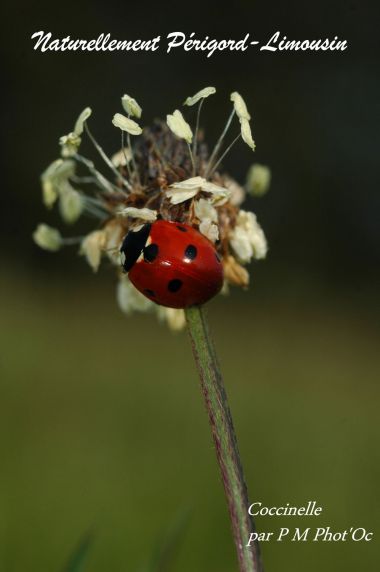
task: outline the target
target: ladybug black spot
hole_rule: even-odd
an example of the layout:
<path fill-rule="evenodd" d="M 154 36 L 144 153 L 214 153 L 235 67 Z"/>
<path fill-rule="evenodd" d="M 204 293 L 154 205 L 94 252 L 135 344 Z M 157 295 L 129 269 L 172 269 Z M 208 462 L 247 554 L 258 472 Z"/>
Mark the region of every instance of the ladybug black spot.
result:
<path fill-rule="evenodd" d="M 168 290 L 173 293 L 177 292 L 182 286 L 183 282 L 181 280 L 177 279 L 173 279 L 169 281 L 168 286 Z"/>
<path fill-rule="evenodd" d="M 219 253 L 217 252 L 216 251 L 215 256 L 216 258 L 219 263 L 221 262 L 221 257 Z"/>
<path fill-rule="evenodd" d="M 156 295 L 154 291 L 150 289 L 146 289 L 145 288 L 144 293 L 151 297 L 155 297 Z"/>
<path fill-rule="evenodd" d="M 184 255 L 186 259 L 193 260 L 196 258 L 197 254 L 197 248 L 193 245 L 191 244 L 187 246 L 185 250 Z"/>
<path fill-rule="evenodd" d="M 187 232 L 187 229 L 185 227 L 177 225 L 177 226 L 176 228 L 182 232 Z"/>
<path fill-rule="evenodd" d="M 153 262 L 156 258 L 158 254 L 159 249 L 157 244 L 152 243 L 144 248 L 143 251 L 144 257 L 144 261 L 149 263 Z"/>

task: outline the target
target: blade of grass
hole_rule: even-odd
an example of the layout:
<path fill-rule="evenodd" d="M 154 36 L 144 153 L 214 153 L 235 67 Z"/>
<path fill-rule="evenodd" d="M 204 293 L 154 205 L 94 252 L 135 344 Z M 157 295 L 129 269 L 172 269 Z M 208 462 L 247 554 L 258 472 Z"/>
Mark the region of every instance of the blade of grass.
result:
<path fill-rule="evenodd" d="M 189 522 L 190 516 L 190 509 L 183 509 L 175 518 L 163 535 L 157 544 L 150 558 L 149 562 L 140 569 L 139 572 L 168 572 L 171 568 L 179 550 L 179 546 L 183 538 Z"/>
<path fill-rule="evenodd" d="M 93 532 L 87 532 L 79 542 L 73 552 L 69 558 L 68 562 L 64 569 L 64 572 L 84 572 L 84 567 L 88 557 L 91 548 L 93 543 L 94 537 Z"/>

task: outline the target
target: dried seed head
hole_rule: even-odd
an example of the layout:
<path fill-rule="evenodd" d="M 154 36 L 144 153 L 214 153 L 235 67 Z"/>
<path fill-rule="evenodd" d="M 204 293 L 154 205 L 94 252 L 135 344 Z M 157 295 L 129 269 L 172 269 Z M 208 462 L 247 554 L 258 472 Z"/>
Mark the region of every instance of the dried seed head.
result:
<path fill-rule="evenodd" d="M 158 121 L 150 128 L 143 129 L 129 117 L 141 117 L 141 107 L 131 96 L 123 95 L 122 105 L 129 118 L 119 113 L 114 115 L 113 124 L 130 135 L 139 135 L 132 148 L 129 136 L 127 144 L 110 159 L 84 125 L 92 111 L 87 107 L 77 119 L 73 131 L 61 138 L 62 158 L 53 162 L 41 176 L 44 204 L 51 209 L 57 201 L 64 221 L 73 223 L 83 211 L 99 220 L 96 227 L 81 239 L 80 251 L 95 273 L 106 256 L 120 270 L 121 260 L 120 247 L 129 231 L 136 231 L 147 223 L 153 224 L 160 219 L 184 223 L 195 228 L 215 245 L 216 256 L 223 264 L 225 280 L 224 292 L 228 291 L 228 283 L 247 288 L 249 281 L 249 273 L 242 265 L 250 262 L 252 258 L 264 258 L 268 249 L 265 236 L 253 213 L 239 209 L 246 196 L 245 189 L 222 171 L 220 164 L 224 137 L 235 115 L 240 123 L 242 138 L 251 148 L 255 147 L 249 122 L 250 116 L 243 98 L 236 91 L 230 95 L 235 108 L 214 149 L 210 154 L 198 128 L 194 137 L 190 126 L 178 110 L 167 116 L 167 124 Z M 126 275 L 120 275 L 117 296 L 120 307 L 125 313 L 152 310 L 174 330 L 181 329 L 185 324 L 183 311 L 159 307 L 136 290 Z M 48 250 L 58 250 L 63 244 L 76 243 L 77 239 L 63 239 L 58 231 L 45 225 L 39 225 L 33 236 L 36 243 Z M 115 175 L 108 180 L 93 162 L 77 154 L 83 133 L 88 135 L 102 159 Z M 262 165 L 256 165 L 248 172 L 247 191 L 261 195 L 269 185 L 270 171 Z M 207 87 L 186 100 L 185 105 L 194 105 L 215 92 L 215 88 Z"/>

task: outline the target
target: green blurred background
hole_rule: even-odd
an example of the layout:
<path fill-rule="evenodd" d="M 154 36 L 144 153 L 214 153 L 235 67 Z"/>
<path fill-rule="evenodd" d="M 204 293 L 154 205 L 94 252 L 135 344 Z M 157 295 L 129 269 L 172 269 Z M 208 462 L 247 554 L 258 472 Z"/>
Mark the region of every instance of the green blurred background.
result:
<path fill-rule="evenodd" d="M 124 317 L 115 305 L 115 275 L 106 263 L 96 277 L 72 249 L 52 256 L 35 248 L 30 235 L 39 220 L 63 227 L 56 213 L 46 213 L 40 201 L 39 174 L 58 155 L 57 137 L 69 131 L 78 112 L 88 104 L 93 108 L 92 129 L 110 154 L 120 144 L 110 121 L 123 93 L 131 93 L 144 106 L 144 124 L 173 110 L 189 95 L 206 85 L 215 85 L 219 91 L 202 116 L 209 140 L 214 141 L 229 111 L 228 94 L 236 89 L 244 95 L 251 111 L 257 148 L 255 160 L 272 166 L 273 185 L 267 197 L 249 203 L 265 229 L 271 249 L 267 260 L 251 268 L 252 286 L 248 292 L 233 291 L 229 298 L 212 301 L 209 312 L 233 412 L 251 498 L 273 507 L 288 502 L 299 506 L 314 498 L 324 509 L 320 518 L 257 518 L 258 530 L 277 530 L 282 526 L 329 526 L 336 531 L 359 526 L 375 531 L 379 475 L 378 437 L 380 201 L 377 169 L 379 92 L 375 53 L 378 42 L 374 4 L 354 2 L 321 2 L 312 7 L 296 2 L 274 5 L 237 1 L 225 9 L 213 3 L 133 5 L 85 1 L 80 4 L 8 5 L 1 43 L 3 56 L 2 129 L 4 134 L 1 243 L 0 472 L 0 571 L 9 572 L 61 570 L 73 548 L 88 529 L 95 533 L 87 571 L 138 571 L 180 510 L 190 509 L 190 519 L 172 569 L 184 572 L 232 572 L 236 566 L 223 494 L 187 335 L 174 335 L 151 316 Z M 199 54 L 43 54 L 32 51 L 31 33 L 42 29 L 56 35 L 89 38 L 108 31 L 118 38 L 147 38 L 177 30 L 222 38 L 241 38 L 248 31 L 262 42 L 278 29 L 290 38 L 342 37 L 351 45 L 344 54 L 247 53 L 214 55 L 210 60 Z M 262 546 L 267 571 L 349 571 L 375 569 L 376 541 L 365 543 L 268 543 Z M 225 166 L 242 183 L 253 156 L 248 148 L 237 146 Z M 92 227 L 86 219 L 65 233 L 75 235 Z"/>

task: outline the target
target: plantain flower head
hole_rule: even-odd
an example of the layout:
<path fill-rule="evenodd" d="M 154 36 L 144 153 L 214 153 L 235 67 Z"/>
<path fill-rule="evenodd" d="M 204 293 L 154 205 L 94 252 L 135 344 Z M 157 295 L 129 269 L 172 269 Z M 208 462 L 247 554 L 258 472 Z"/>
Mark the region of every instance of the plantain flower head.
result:
<path fill-rule="evenodd" d="M 122 133 L 122 148 L 116 148 L 109 156 L 89 132 L 87 121 L 92 112 L 89 107 L 85 108 L 74 123 L 73 130 L 60 139 L 61 157 L 52 162 L 41 175 L 42 199 L 47 209 L 57 209 L 65 222 L 73 225 L 82 214 L 84 234 L 63 237 L 60 231 L 45 224 L 39 224 L 33 235 L 34 242 L 45 250 L 57 251 L 64 246 L 74 245 L 95 274 L 102 264 L 115 270 L 118 281 L 116 297 L 120 308 L 127 316 L 133 312 L 150 312 L 176 332 L 185 326 L 184 310 L 160 306 L 136 289 L 125 271 L 125 254 L 121 247 L 127 237 L 132 241 L 160 220 L 171 221 L 191 226 L 208 239 L 224 272 L 224 294 L 233 285 L 248 288 L 250 275 L 246 266 L 252 261 L 266 258 L 267 242 L 262 228 L 253 212 L 241 208 L 248 192 L 253 195 L 263 195 L 270 183 L 270 171 L 266 166 L 257 164 L 250 167 L 245 188 L 223 170 L 222 161 L 228 149 L 227 133 L 235 124 L 239 130 L 233 144 L 240 138 L 254 151 L 255 145 L 251 130 L 251 117 L 244 100 L 238 92 L 231 93 L 232 109 L 230 117 L 215 147 L 208 148 L 198 129 L 203 100 L 216 93 L 215 87 L 206 87 L 184 101 L 184 105 L 191 107 L 199 103 L 194 131 L 179 110 L 167 115 L 166 122 L 157 120 L 152 127 L 143 128 L 132 118 L 141 119 L 142 108 L 132 96 L 125 95 L 120 99 L 125 115 L 117 112 L 111 121 Z M 97 164 L 77 152 L 83 136 L 88 136 L 100 156 Z M 143 253 L 137 250 L 135 263 L 142 259 Z"/>

